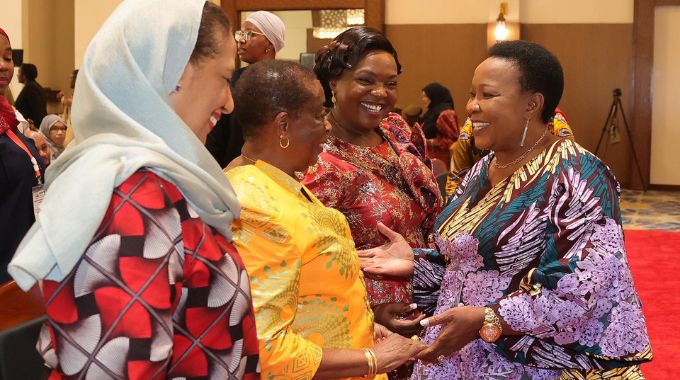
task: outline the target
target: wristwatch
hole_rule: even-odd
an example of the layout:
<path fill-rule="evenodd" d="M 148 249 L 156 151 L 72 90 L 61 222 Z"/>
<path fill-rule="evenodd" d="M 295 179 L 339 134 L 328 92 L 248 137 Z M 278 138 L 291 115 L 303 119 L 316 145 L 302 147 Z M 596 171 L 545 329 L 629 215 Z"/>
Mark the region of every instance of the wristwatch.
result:
<path fill-rule="evenodd" d="M 479 331 L 479 335 L 485 342 L 492 343 L 496 341 L 502 334 L 502 326 L 499 318 L 493 310 L 489 307 L 485 307 L 485 316 L 482 327 Z"/>

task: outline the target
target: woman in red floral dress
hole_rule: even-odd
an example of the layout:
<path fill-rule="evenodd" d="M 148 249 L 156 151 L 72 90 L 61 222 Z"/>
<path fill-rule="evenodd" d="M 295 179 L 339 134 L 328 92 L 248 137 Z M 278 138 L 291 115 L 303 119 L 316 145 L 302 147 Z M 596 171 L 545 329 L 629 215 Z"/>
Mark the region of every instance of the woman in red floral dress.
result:
<path fill-rule="evenodd" d="M 218 117 L 234 108 L 228 81 L 234 69 L 235 45 L 229 22 L 218 6 L 204 0 L 140 0 L 122 2 L 90 43 L 76 85 L 72 117 L 76 139 L 47 172 L 47 192 L 35 225 L 24 238 L 8 270 L 25 291 L 40 280 L 49 318 L 38 344 L 53 379 L 139 379 L 200 378 L 204 379 L 259 378 L 258 347 L 248 277 L 242 262 L 231 242 L 230 224 L 240 207 L 225 176 L 202 144 Z"/>
<path fill-rule="evenodd" d="M 412 247 L 426 244 L 436 215 L 440 211 L 442 199 L 425 152 L 424 136 L 419 128 L 412 130 L 398 114 L 388 114 L 395 104 L 397 97 L 397 77 L 401 70 L 396 51 L 383 34 L 368 27 L 356 27 L 343 32 L 330 44 L 317 53 L 315 72 L 332 96 L 334 108 L 328 116 L 333 128 L 332 135 L 317 164 L 305 175 L 304 184 L 327 206 L 340 210 L 348 220 L 357 249 L 368 249 L 384 244 L 388 239 L 378 231 L 380 223 L 401 234 Z M 376 321 L 401 334 L 410 336 L 416 331 L 420 313 L 412 313 L 412 288 L 410 274 L 403 277 L 366 275 L 366 282 L 369 299 L 375 313 Z"/>

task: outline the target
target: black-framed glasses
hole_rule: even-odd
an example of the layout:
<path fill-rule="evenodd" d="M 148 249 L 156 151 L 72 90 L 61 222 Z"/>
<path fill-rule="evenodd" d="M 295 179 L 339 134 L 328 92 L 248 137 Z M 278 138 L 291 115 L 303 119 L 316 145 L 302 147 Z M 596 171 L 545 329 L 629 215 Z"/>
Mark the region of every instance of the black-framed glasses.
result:
<path fill-rule="evenodd" d="M 262 33 L 250 30 L 238 30 L 236 31 L 235 32 L 235 40 L 240 43 L 244 43 L 251 39 L 254 34 L 259 35 L 265 35 Z"/>

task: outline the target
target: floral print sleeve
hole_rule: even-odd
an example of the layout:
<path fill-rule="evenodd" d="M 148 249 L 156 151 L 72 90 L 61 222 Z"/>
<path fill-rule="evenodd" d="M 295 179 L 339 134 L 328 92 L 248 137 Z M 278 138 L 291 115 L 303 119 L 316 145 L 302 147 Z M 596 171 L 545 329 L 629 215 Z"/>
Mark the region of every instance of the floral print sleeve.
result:
<path fill-rule="evenodd" d="M 596 157 L 571 140 L 561 138 L 509 177 L 493 185 L 488 180 L 488 168 L 493 157 L 493 151 L 472 167 L 436 223 L 433 235 L 438 251 L 448 259 L 434 315 L 460 305 L 493 308 L 516 334 L 505 334 L 493 344 L 476 339 L 440 363 L 428 366 L 418 363 L 413 373 L 424 378 L 469 379 L 473 378 L 550 379 L 641 379 L 639 364 L 651 360 L 651 351 L 644 318 L 626 259 L 618 200 L 618 184 L 610 170 Z M 425 332 L 424 343 L 433 343 L 442 326 L 431 326 Z"/>
<path fill-rule="evenodd" d="M 521 355 L 526 363 L 544 367 L 546 358 L 539 346 L 552 351 L 570 351 L 576 355 L 576 360 L 587 361 L 604 368 L 611 368 L 638 362 L 648 355 L 649 341 L 639 299 L 636 294 L 626 257 L 618 201 L 618 185 L 606 166 L 592 162 L 592 169 L 601 183 L 596 183 L 572 168 L 562 172 L 552 186 L 552 197 L 548 203 L 549 227 L 546 246 L 537 266 L 522 279 L 519 290 L 500 300 L 498 307 L 499 314 L 515 330 L 526 334 L 531 338 L 507 337 L 500 344 L 514 359 Z"/>

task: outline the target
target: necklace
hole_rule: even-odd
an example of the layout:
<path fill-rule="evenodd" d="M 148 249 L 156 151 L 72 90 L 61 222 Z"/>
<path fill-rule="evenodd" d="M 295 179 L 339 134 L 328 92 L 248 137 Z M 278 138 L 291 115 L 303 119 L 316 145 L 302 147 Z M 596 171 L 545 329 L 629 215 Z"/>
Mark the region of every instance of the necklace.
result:
<path fill-rule="evenodd" d="M 251 158 L 242 153 L 241 156 L 248 161 L 252 162 L 253 164 L 256 163 L 257 160 Z"/>
<path fill-rule="evenodd" d="M 536 148 L 545 137 L 547 134 L 548 130 L 546 128 L 541 136 L 532 146 L 516 159 L 506 164 L 499 164 L 497 158 L 494 162 L 494 166 L 499 169 L 504 169 L 511 166 L 516 164 L 523 160 L 532 150 Z"/>

